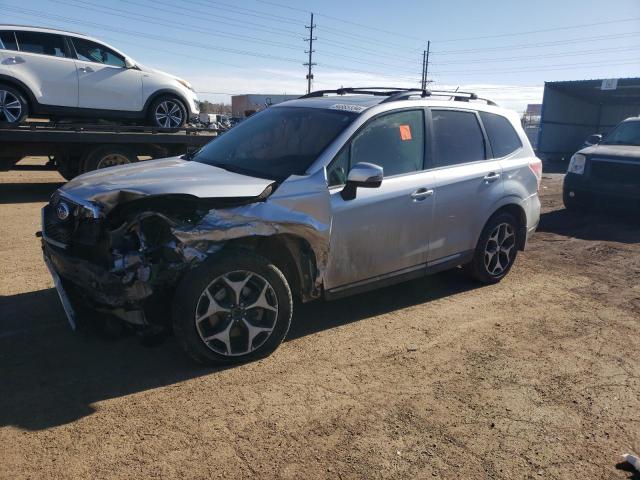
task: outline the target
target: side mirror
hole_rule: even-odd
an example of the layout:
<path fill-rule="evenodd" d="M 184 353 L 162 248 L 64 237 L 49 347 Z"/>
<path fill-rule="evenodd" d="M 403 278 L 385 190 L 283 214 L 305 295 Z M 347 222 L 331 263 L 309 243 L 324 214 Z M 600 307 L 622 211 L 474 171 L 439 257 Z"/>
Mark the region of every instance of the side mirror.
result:
<path fill-rule="evenodd" d="M 341 193 L 342 198 L 345 200 L 353 200 L 356 196 L 357 187 L 366 188 L 376 188 L 381 185 L 383 178 L 383 168 L 374 164 L 364 162 L 360 162 L 353 166 L 348 175 L 346 184 Z"/>
<path fill-rule="evenodd" d="M 600 134 L 592 134 L 586 139 L 585 143 L 588 145 L 596 145 L 600 143 L 602 139 L 602 135 Z"/>
<path fill-rule="evenodd" d="M 127 57 L 126 56 L 124 60 L 125 62 L 125 67 L 128 69 L 132 69 L 137 67 L 136 63 L 131 59 Z"/>

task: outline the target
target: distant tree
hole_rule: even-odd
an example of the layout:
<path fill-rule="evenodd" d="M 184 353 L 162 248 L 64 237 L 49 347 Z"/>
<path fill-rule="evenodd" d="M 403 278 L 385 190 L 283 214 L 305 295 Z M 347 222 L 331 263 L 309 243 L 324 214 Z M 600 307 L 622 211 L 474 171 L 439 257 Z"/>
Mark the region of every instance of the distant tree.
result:
<path fill-rule="evenodd" d="M 223 103 L 213 103 L 205 100 L 198 103 L 200 107 L 200 112 L 205 113 L 218 114 L 222 114 L 231 115 L 231 105 Z"/>

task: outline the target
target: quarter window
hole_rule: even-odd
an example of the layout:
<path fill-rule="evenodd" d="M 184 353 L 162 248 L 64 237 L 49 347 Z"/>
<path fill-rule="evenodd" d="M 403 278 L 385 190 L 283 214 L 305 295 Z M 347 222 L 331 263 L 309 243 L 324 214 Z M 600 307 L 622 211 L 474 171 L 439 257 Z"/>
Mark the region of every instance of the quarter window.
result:
<path fill-rule="evenodd" d="M 78 38 L 72 38 L 72 41 L 75 48 L 77 57 L 79 60 L 103 64 L 123 68 L 125 67 L 125 61 L 123 57 L 104 46 L 94 42 Z"/>
<path fill-rule="evenodd" d="M 475 113 L 462 111 L 448 110 L 432 110 L 432 120 L 435 149 L 434 153 L 436 166 L 445 166 L 461 164 L 485 159 L 485 152 L 484 137 Z"/>
<path fill-rule="evenodd" d="M 385 177 L 419 171 L 423 169 L 424 157 L 424 116 L 421 110 L 397 112 L 378 117 L 369 122 L 350 142 L 348 146 L 335 158 L 327 172 L 330 186 L 345 184 L 348 170 L 354 165 L 360 162 L 372 163 L 383 167 Z"/>
<path fill-rule="evenodd" d="M 0 31 L 0 49 L 13 50 L 17 50 L 17 43 L 16 45 L 15 35 L 13 31 Z"/>
<path fill-rule="evenodd" d="M 39 32 L 21 31 L 17 31 L 16 34 L 19 51 L 25 52 L 60 57 L 66 57 L 63 37 L 59 35 Z"/>
<path fill-rule="evenodd" d="M 510 154 L 522 147 L 522 144 L 519 137 L 508 119 L 500 115 L 484 112 L 480 112 L 480 116 L 486 131 L 490 143 L 494 158 L 500 158 Z"/>

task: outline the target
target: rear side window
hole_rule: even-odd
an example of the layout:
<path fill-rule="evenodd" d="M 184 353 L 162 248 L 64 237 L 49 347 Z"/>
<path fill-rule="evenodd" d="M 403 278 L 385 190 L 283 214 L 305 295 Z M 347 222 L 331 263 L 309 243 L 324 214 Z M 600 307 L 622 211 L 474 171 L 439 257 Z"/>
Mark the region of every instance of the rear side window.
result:
<path fill-rule="evenodd" d="M 76 51 L 77 57 L 80 60 L 104 64 L 107 65 L 124 68 L 125 66 L 125 62 L 124 58 L 103 45 L 87 40 L 76 38 L 71 38 Z"/>
<path fill-rule="evenodd" d="M 434 158 L 436 166 L 445 166 L 461 164 L 485 159 L 485 152 L 484 137 L 475 113 L 451 110 L 432 110 L 432 122 L 434 138 Z"/>
<path fill-rule="evenodd" d="M 63 37 L 59 35 L 39 32 L 21 31 L 17 31 L 16 34 L 19 50 L 23 52 L 33 53 L 61 57 L 66 57 Z"/>
<path fill-rule="evenodd" d="M 480 112 L 480 116 L 488 136 L 494 158 L 500 158 L 510 154 L 522 147 L 521 141 L 509 120 L 500 115 L 484 112 Z"/>
<path fill-rule="evenodd" d="M 0 31 L 0 49 L 13 50 L 17 50 L 17 46 L 14 33 L 13 31 Z"/>

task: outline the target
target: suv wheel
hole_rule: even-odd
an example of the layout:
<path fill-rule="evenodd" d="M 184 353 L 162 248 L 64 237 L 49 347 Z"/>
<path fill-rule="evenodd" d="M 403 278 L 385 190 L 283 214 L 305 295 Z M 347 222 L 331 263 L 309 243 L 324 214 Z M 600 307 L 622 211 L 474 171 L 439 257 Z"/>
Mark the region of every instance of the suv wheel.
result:
<path fill-rule="evenodd" d="M 28 104 L 21 92 L 10 86 L 6 85 L 0 85 L 0 122 L 11 123 L 9 124 L 19 123 L 27 117 L 28 111 Z"/>
<path fill-rule="evenodd" d="M 268 260 L 249 251 L 224 253 L 213 257 L 187 274 L 176 289 L 173 311 L 174 331 L 179 342 L 188 355 L 198 362 L 214 365 L 225 365 L 253 360 L 267 356 L 276 349 L 286 336 L 290 326 L 293 306 L 290 288 L 282 272 Z"/>
<path fill-rule="evenodd" d="M 175 97 L 162 96 L 152 102 L 150 109 L 150 121 L 152 126 L 164 128 L 180 128 L 187 122 L 187 111 L 183 103 Z"/>
<path fill-rule="evenodd" d="M 511 214 L 504 212 L 492 217 L 484 227 L 475 250 L 473 260 L 464 267 L 473 278 L 487 284 L 497 283 L 508 274 L 517 256 L 517 247 L 518 223 Z"/>

